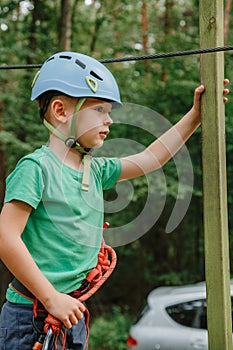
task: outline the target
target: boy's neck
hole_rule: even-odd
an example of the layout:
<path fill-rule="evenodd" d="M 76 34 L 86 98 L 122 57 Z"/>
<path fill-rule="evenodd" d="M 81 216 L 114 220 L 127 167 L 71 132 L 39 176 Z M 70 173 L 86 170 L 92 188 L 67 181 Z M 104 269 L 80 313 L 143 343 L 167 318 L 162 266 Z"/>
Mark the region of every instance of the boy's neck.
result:
<path fill-rule="evenodd" d="M 74 149 L 70 149 L 65 145 L 63 141 L 60 140 L 56 137 L 52 135 L 51 134 L 50 139 L 48 146 L 64 164 L 76 170 L 81 171 L 83 170 L 82 157 L 81 153 Z"/>

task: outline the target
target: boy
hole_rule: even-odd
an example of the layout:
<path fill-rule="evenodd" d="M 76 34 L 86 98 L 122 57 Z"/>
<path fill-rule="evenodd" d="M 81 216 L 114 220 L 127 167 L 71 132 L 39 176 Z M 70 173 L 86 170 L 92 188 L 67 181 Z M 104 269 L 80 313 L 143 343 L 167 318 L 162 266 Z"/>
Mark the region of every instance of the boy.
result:
<path fill-rule="evenodd" d="M 0 257 L 13 274 L 33 295 L 44 306 L 45 310 L 62 322 L 67 331 L 66 349 L 84 349 L 86 341 L 85 305 L 68 294 L 78 289 L 86 276 L 96 265 L 102 238 L 103 210 L 103 202 L 102 191 L 111 187 L 118 181 L 137 177 L 162 167 L 180 148 L 197 128 L 200 124 L 200 98 L 205 88 L 201 85 L 195 91 L 193 107 L 179 122 L 141 153 L 120 159 L 112 158 L 91 158 L 92 148 L 101 147 L 108 134 L 112 121 L 110 114 L 112 108 L 121 106 L 120 94 L 114 78 L 107 68 L 93 58 L 73 52 L 60 52 L 47 59 L 34 80 L 31 99 L 38 100 L 42 121 L 50 132 L 49 144 L 20 160 L 16 168 L 7 180 L 5 200 L 0 219 Z M 2 309 L 1 317 L 0 350 L 30 350 L 36 340 L 32 325 L 33 311 L 32 302 L 17 292 L 10 284 L 6 296 L 7 300 Z"/>

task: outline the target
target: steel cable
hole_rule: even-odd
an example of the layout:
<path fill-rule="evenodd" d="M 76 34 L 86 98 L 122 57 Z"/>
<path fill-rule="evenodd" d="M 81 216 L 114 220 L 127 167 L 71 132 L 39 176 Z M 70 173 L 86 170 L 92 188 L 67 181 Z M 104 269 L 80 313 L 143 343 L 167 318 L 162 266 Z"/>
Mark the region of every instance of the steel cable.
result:
<path fill-rule="evenodd" d="M 99 61 L 106 64 L 111 63 L 122 62 L 137 61 L 141 60 L 158 59 L 172 57 L 177 57 L 191 55 L 203 54 L 210 53 L 226 51 L 231 51 L 233 50 L 233 46 L 225 46 L 221 47 L 216 47 L 212 48 L 200 49 L 181 51 L 162 53 L 146 55 L 136 56 L 130 56 L 114 58 L 104 59 L 100 59 Z M 6 65 L 2 64 L 4 65 L 0 65 L 0 70 L 21 69 L 34 69 L 39 68 L 43 65 L 41 64 L 36 64 L 14 65 Z"/>

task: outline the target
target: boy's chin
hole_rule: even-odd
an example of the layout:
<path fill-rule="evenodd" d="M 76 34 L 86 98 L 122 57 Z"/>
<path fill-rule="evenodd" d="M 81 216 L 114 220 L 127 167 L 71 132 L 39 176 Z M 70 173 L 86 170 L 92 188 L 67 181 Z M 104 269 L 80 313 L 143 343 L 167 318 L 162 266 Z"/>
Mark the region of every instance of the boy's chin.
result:
<path fill-rule="evenodd" d="M 103 142 L 99 142 L 101 143 L 96 144 L 91 147 L 93 149 L 97 149 L 102 147 L 103 146 Z"/>
<path fill-rule="evenodd" d="M 81 146 L 85 149 L 92 149 L 92 150 L 101 148 L 103 145 L 104 144 L 97 144 L 99 145 L 85 146 L 86 147 Z"/>
<path fill-rule="evenodd" d="M 90 149 L 96 150 L 94 149 L 99 149 L 103 146 L 101 145 L 96 145 L 98 146 L 94 146 Z"/>

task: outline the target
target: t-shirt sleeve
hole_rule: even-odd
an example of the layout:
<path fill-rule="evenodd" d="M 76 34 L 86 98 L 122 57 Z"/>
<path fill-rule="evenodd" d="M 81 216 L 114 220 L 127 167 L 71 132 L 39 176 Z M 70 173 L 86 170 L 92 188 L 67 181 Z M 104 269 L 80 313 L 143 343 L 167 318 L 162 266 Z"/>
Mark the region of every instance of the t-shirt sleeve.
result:
<path fill-rule="evenodd" d="M 122 169 L 122 167 L 120 159 L 116 158 L 103 158 L 102 175 L 102 182 L 103 190 L 106 190 L 114 186 L 116 183 L 121 173 Z"/>
<path fill-rule="evenodd" d="M 43 177 L 41 168 L 40 164 L 31 159 L 25 159 L 20 161 L 13 172 L 7 177 L 6 184 L 6 190 L 4 202 L 6 203 L 15 200 L 23 201 L 31 206 L 35 209 L 38 205 L 41 200 L 44 186 L 43 181 Z"/>

